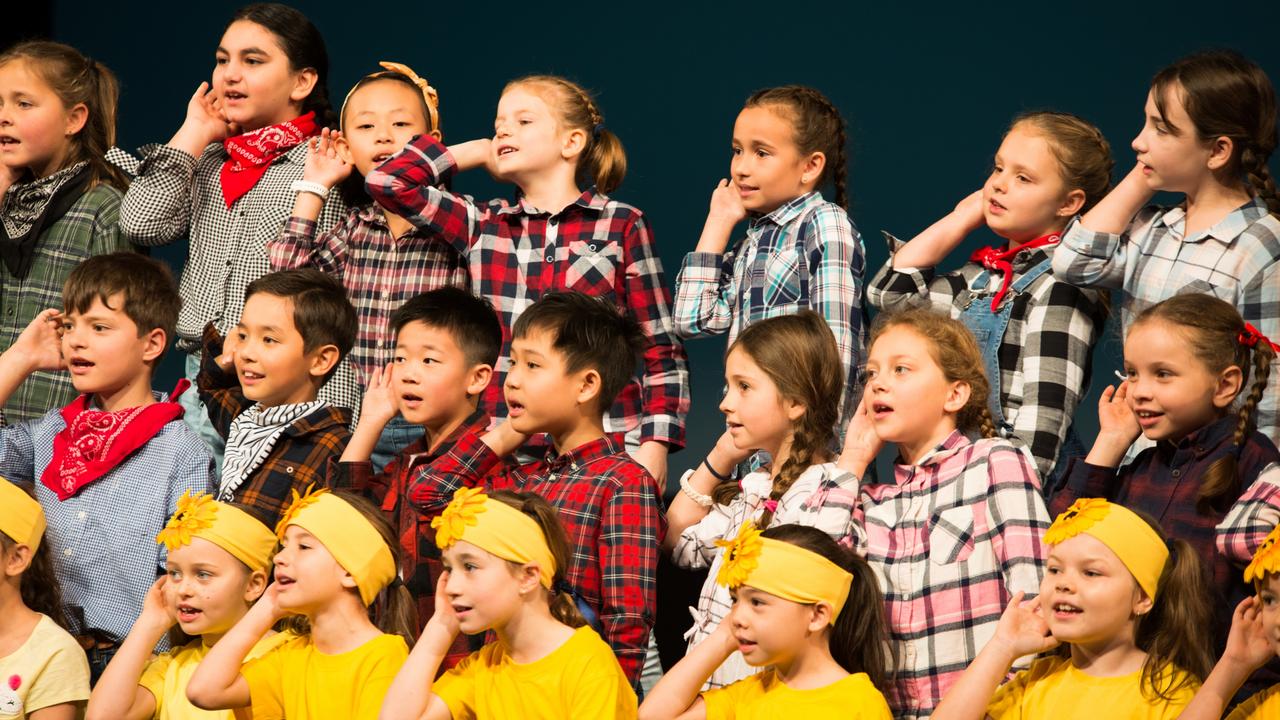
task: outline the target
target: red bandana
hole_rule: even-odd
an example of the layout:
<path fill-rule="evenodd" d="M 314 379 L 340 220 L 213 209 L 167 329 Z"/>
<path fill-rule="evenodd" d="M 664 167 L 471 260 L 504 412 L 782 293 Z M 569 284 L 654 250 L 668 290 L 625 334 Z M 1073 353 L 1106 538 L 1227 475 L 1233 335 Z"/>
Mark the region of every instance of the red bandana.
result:
<path fill-rule="evenodd" d="M 221 167 L 220 180 L 225 202 L 229 208 L 241 197 L 249 192 L 262 177 L 276 158 L 319 132 L 314 112 L 309 112 L 295 119 L 229 138 L 223 142 L 229 157 Z"/>
<path fill-rule="evenodd" d="M 989 246 L 976 251 L 970 256 L 970 261 L 983 265 L 990 273 L 999 272 L 1003 273 L 1003 279 L 1000 288 L 993 298 L 991 305 L 992 312 L 996 312 L 1008 290 L 1014 275 L 1011 259 L 1024 250 L 1028 250 L 1046 246 L 1056 245 L 1060 240 L 1060 235 L 1055 233 L 1035 239 L 1011 249 L 1001 250 Z"/>
<path fill-rule="evenodd" d="M 89 395 L 82 395 L 61 411 L 66 426 L 54 437 L 52 458 L 40 480 L 62 500 L 75 496 L 85 487 L 111 471 L 152 438 L 170 421 L 182 417 L 184 409 L 175 399 L 190 386 L 189 381 L 181 378 L 167 402 L 160 402 L 113 412 L 99 411 L 88 406 Z"/>

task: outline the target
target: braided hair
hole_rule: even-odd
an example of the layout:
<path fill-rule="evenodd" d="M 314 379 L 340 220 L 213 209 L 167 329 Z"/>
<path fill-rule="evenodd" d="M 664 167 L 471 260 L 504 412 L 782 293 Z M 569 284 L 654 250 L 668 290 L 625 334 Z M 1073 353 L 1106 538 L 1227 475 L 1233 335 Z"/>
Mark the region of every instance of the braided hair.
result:
<path fill-rule="evenodd" d="M 818 181 L 819 186 L 829 180 L 834 187 L 836 204 L 848 209 L 849 202 L 847 187 L 848 166 L 846 124 L 838 109 L 824 94 L 814 88 L 797 85 L 788 85 L 757 91 L 748 98 L 744 107 L 767 107 L 779 109 L 794 128 L 795 142 L 802 155 L 821 151 L 828 161 Z"/>

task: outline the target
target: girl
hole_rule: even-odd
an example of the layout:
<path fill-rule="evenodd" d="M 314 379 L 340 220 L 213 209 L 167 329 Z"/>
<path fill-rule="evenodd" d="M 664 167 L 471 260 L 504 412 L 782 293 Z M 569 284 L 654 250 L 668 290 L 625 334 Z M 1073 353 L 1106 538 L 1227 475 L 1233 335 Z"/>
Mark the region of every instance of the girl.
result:
<path fill-rule="evenodd" d="M 316 220 L 323 206 L 319 195 L 305 192 L 297 195 L 292 216 L 267 249 L 275 270 L 312 266 L 341 279 L 357 310 L 361 326 L 351 356 L 361 388 L 369 386 L 372 376 L 391 362 L 394 342 L 388 329 L 391 313 L 415 295 L 442 287 L 467 287 L 468 277 L 464 255 L 435 233 L 417 229 L 403 218 L 371 202 L 352 208 L 337 225 L 319 232 Z M 438 94 L 428 83 L 405 65 L 383 62 L 386 70 L 365 76 L 350 92 L 340 114 L 343 132 L 324 131 L 308 152 L 303 178 L 324 193 L 342 185 L 354 169 L 363 176 L 392 154 L 399 152 L 412 137 L 426 133 L 439 140 Z M 424 434 L 422 428 L 395 417 L 386 425 L 372 458 L 375 470 L 380 470 L 396 452 Z"/>
<path fill-rule="evenodd" d="M 759 91 L 750 96 L 735 123 L 732 141 L 731 179 L 721 181 L 712 195 L 711 207 L 695 251 L 687 254 L 677 279 L 673 313 L 676 331 L 684 339 L 728 332 L 731 345 L 742 328 L 764 318 L 794 313 L 799 308 L 813 309 L 826 319 L 834 334 L 845 379 L 841 418 L 857 403 L 857 370 L 863 363 L 866 330 L 861 296 L 865 260 L 861 239 L 848 214 L 845 123 L 836 107 L 818 90 L 801 86 L 785 86 Z M 733 250 L 726 252 L 734 226 L 750 216 L 747 237 Z M 827 202 L 818 190 L 829 180 L 834 187 L 835 202 Z"/>
<path fill-rule="evenodd" d="M 899 248 L 868 286 L 868 301 L 881 310 L 926 305 L 964 322 L 978 340 L 990 385 L 989 407 L 1001 436 L 1014 437 L 1030 448 L 1050 495 L 1065 458 L 1084 453 L 1070 427 L 1076 405 L 1088 386 L 1093 345 L 1105 324 L 1106 306 L 1102 292 L 1079 289 L 1054 277 L 1049 267 L 1067 219 L 1092 207 L 1109 189 L 1112 164 L 1108 142 L 1094 125 L 1066 113 L 1036 112 L 1019 116 L 1004 136 L 987 182 L 946 216 Z M 936 268 L 969 234 L 984 224 L 1008 242 L 1005 248 L 988 247 L 974 253 L 965 265 L 948 273 L 936 273 Z"/>
<path fill-rule="evenodd" d="M 1052 501 L 1051 508 L 1059 513 L 1081 497 L 1103 497 L 1149 514 L 1188 542 L 1200 557 L 1215 614 L 1213 634 L 1217 649 L 1226 641 L 1233 608 L 1252 591 L 1238 576 L 1238 564 L 1245 564 L 1270 525 L 1259 526 L 1260 515 L 1276 520 L 1280 502 L 1275 493 L 1280 481 L 1280 452 L 1269 438 L 1254 429 L 1255 414 L 1265 392 L 1275 352 L 1269 341 L 1259 335 L 1229 303 L 1200 293 L 1176 296 L 1146 309 L 1130 325 L 1124 348 L 1127 380 L 1117 389 L 1108 386 L 1099 401 L 1099 434 L 1088 456 L 1070 464 L 1064 489 Z M 1129 446 L 1141 436 L 1156 443 L 1122 466 L 1121 462 Z M 1238 500 L 1249 504 L 1244 511 L 1227 513 Z M 1231 412 L 1240 397 L 1239 410 Z M 1253 487 L 1250 498 L 1241 497 Z"/>
<path fill-rule="evenodd" d="M 167 547 L 167 574 L 158 579 L 148 594 L 140 616 L 94 688 L 85 720 L 136 720 L 202 717 L 233 718 L 233 712 L 207 713 L 192 706 L 185 693 L 188 680 L 211 648 L 249 609 L 266 589 L 272 554 L 276 545 L 275 535 L 257 519 L 233 505 L 215 501 L 212 495 L 184 493 L 174 514 L 156 540 Z M 196 637 L 184 646 L 151 659 L 152 649 L 176 624 L 185 636 Z M 269 632 L 247 655 L 250 660 L 264 654 L 293 636 Z"/>
<path fill-rule="evenodd" d="M 1165 537 L 1156 522 L 1102 499 L 1083 499 L 1059 516 L 1044 536 L 1052 550 L 1038 599 L 1023 601 L 1019 591 L 1001 617 L 996 632 L 933 713 L 934 720 L 1002 718 L 1084 720 L 1095 718 L 1102 708 L 1106 717 L 1174 719 L 1191 699 L 1209 664 L 1208 640 L 1200 630 L 1210 613 L 1201 586 L 1199 559 L 1185 541 Z M 1015 658 L 1048 651 L 1061 644 L 1059 651 L 1041 658 L 1001 687 Z"/>
<path fill-rule="evenodd" d="M 43 543 L 46 520 L 41 507 L 29 492 L 0 477 L 0 504 L 6 509 L 0 515 L 0 676 L 6 681 L 0 687 L 0 717 L 36 720 L 73 720 L 83 713 L 85 701 L 89 698 L 89 668 L 85 654 L 74 638 L 62 627 L 61 598 L 48 543 Z"/>
<path fill-rule="evenodd" d="M 605 127 L 603 117 L 589 94 L 576 84 L 559 77 L 536 75 L 509 82 L 499 100 L 494 137 L 446 148 L 432 135 L 423 135 L 365 177 L 367 190 L 382 207 L 468 250 L 472 291 L 494 303 L 503 326 L 503 347 L 482 407 L 498 422 L 506 416 L 501 390 L 510 364 L 511 331 L 517 316 L 547 292 L 573 290 L 607 298 L 636 319 L 646 334 L 643 383 L 632 380 L 619 395 L 605 421 L 606 432 L 625 433 L 629 450 L 661 485 L 665 484 L 668 448 L 682 447 L 689 394 L 686 355 L 673 331 L 666 280 L 644 216 L 639 210 L 607 197 L 626 175 L 626 157 L 619 138 Z M 515 203 L 497 199 L 481 204 L 439 188 L 459 171 L 479 167 L 517 186 L 520 195 Z"/>
<path fill-rule="evenodd" d="M 276 527 L 281 548 L 274 558 L 275 580 L 259 600 L 206 655 L 187 685 L 187 696 L 195 706 L 209 710 L 253 707 L 254 716 L 291 718 L 340 717 L 362 720 L 375 718 L 390 683 L 405 660 L 415 624 L 412 600 L 397 577 L 399 544 L 380 512 L 366 501 L 353 495 L 317 490 L 295 500 Z M 303 616 L 310 631 L 286 642 L 268 654 L 245 663 L 245 657 L 277 621 L 290 614 Z M 379 624 L 370 621 L 370 605 Z"/>
<path fill-rule="evenodd" d="M 744 522 L 763 528 L 790 523 L 818 528 L 838 541 L 851 534 L 851 510 L 857 491 L 857 478 L 836 468 L 828 449 L 834 440 L 842 383 L 840 355 L 827 322 L 815 311 L 803 310 L 797 314 L 767 319 L 748 326 L 732 345 L 726 358 L 727 393 L 720 407 L 730 427 L 698 469 L 686 473 L 667 514 L 669 527 L 663 544 L 682 568 L 711 568 L 699 598 L 694 627 L 690 631 L 690 649 L 711 637 L 734 603 L 728 589 L 714 580 L 724 558 L 720 543 L 737 535 Z M 708 687 L 723 687 L 757 672 L 738 652 L 711 674 Z M 772 466 L 745 476 L 740 485 L 728 478 L 736 463 L 757 449 L 768 452 Z"/>
<path fill-rule="evenodd" d="M 0 266 L 0 291 L 8 311 L 0 322 L 0 347 L 10 347 L 31 319 L 48 307 L 61 307 L 63 283 L 73 267 L 89 256 L 127 249 L 117 227 L 125 176 L 103 159 L 108 148 L 114 144 L 118 85 L 110 70 L 66 45 L 40 41 L 18 44 L 0 55 Z M 67 373 L 37 372 L 12 394 L 0 414 L 0 424 L 40 419 L 51 407 L 63 407 L 77 396 Z"/>
<path fill-rule="evenodd" d="M 432 526 L 446 566 L 435 595 L 436 609 L 414 650 L 388 692 L 380 717 L 432 720 L 490 719 L 520 717 L 547 720 L 562 718 L 598 718 L 605 720 L 636 718 L 636 697 L 610 647 L 587 625 L 566 589 L 563 573 L 569 559 L 568 543 L 554 508 L 538 495 L 500 491 L 488 496 L 480 488 L 462 488 Z M 469 634 L 491 631 L 497 638 L 436 680 L 438 667 L 460 631 Z"/>
<path fill-rule="evenodd" d="M 271 271 L 265 245 L 279 233 L 297 192 L 316 192 L 314 187 L 294 185 L 302 179 L 308 138 L 337 125 L 327 92 L 328 58 L 323 39 L 313 24 L 300 11 L 278 4 L 256 4 L 238 10 L 226 28 L 216 51 L 212 85 L 204 81 L 188 103 L 185 121 L 167 145 L 155 146 L 138 166 L 120 210 L 121 229 L 132 241 L 145 246 L 162 246 L 187 235 L 191 241 L 181 280 L 182 307 L 177 328 L 178 347 L 187 352 L 186 375 L 193 385 L 200 366 L 199 351 L 203 329 L 211 322 L 223 337 L 238 323 L 247 284 Z M 358 411 L 359 393 L 349 364 L 343 363 L 321 391 L 319 399 Z M 209 444 L 220 464 L 223 444 L 193 392 L 183 396 L 187 420 Z M 329 228 L 342 217 L 346 205 L 336 196 L 326 201 L 318 223 Z"/>
<path fill-rule="evenodd" d="M 959 321 L 919 309 L 878 316 L 869 353 L 864 397 L 849 426 L 838 466 L 862 478 L 884 442 L 895 443 L 898 455 L 892 483 L 863 484 L 853 511 L 855 546 L 884 579 L 890 636 L 898 649 L 898 679 L 889 690 L 896 717 L 926 717 L 982 645 L 993 635 L 1001 612 L 1016 592 L 1034 592 L 1042 575 L 1045 552 L 1040 536 L 1049 523 L 1033 461 L 1025 450 L 997 436 L 987 404 L 988 392 L 981 353 L 971 333 Z M 967 434 L 980 432 L 981 438 L 973 442 Z"/>
<path fill-rule="evenodd" d="M 735 601 L 728 621 L 720 624 L 705 643 L 694 649 L 664 676 L 641 708 L 641 717 L 695 719 L 804 717 L 819 720 L 825 718 L 890 718 L 889 708 L 880 689 L 886 686 L 885 672 L 892 662 L 887 653 L 882 600 L 876 578 L 869 565 L 814 528 L 791 525 L 776 526 L 761 533 L 748 521 L 733 540 L 722 542 L 727 555 L 717 574 L 717 582 L 730 587 Z M 733 652 L 741 652 L 751 665 L 769 669 L 724 688 L 698 694 L 698 689 L 721 663 Z"/>
<path fill-rule="evenodd" d="M 1266 162 L 1277 144 L 1276 97 L 1271 81 L 1257 65 L 1234 53 L 1222 51 L 1189 56 L 1160 71 L 1154 78 L 1146 103 L 1144 127 L 1132 144 L 1139 162 L 1108 196 L 1069 228 L 1053 258 L 1054 274 L 1064 281 L 1080 285 L 1123 289 L 1122 320 L 1126 329 L 1142 309 L 1174 295 L 1190 292 L 1209 293 L 1240 309 L 1245 319 L 1270 337 L 1280 337 L 1280 308 L 1272 293 L 1280 279 L 1280 198 Z M 1258 429 L 1274 441 L 1280 440 L 1274 383 L 1258 407 Z M 1173 207 L 1145 206 L 1157 190 L 1183 193 L 1184 201 Z"/>

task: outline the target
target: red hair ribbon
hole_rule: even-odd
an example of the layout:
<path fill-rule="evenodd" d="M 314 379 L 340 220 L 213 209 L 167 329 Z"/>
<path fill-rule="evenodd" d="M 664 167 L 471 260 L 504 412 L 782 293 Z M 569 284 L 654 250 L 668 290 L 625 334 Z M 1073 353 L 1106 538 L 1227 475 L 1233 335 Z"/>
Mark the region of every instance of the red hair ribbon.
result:
<path fill-rule="evenodd" d="M 1011 259 L 1024 250 L 1028 250 L 1057 244 L 1061 238 L 1057 233 L 1047 235 L 1006 250 L 999 250 L 990 246 L 979 249 L 971 255 L 970 261 L 979 263 L 990 272 L 1000 272 L 1004 275 L 1000 288 L 992 299 L 991 308 L 992 312 L 996 312 L 1008 290 L 1014 275 Z"/>
<path fill-rule="evenodd" d="M 1271 347 L 1273 351 L 1280 352 L 1280 346 L 1271 341 L 1254 326 L 1251 323 L 1245 322 L 1244 329 L 1238 336 L 1238 341 L 1243 345 L 1247 347 L 1254 348 L 1260 341 Z"/>

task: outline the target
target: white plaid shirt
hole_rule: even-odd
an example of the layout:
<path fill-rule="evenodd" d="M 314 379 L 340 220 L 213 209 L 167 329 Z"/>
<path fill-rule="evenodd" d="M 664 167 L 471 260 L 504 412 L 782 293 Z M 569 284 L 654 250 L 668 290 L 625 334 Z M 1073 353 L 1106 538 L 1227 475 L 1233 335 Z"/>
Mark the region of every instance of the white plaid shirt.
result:
<path fill-rule="evenodd" d="M 1265 467 L 1257 477 L 1231 508 L 1225 518 L 1216 528 L 1216 541 L 1218 552 L 1241 567 L 1248 565 L 1256 551 L 1273 528 L 1280 524 L 1280 465 L 1274 463 Z"/>
<path fill-rule="evenodd" d="M 1266 204 L 1257 196 L 1193 238 L 1185 238 L 1185 208 L 1150 206 L 1139 211 L 1122 234 L 1092 232 L 1076 220 L 1068 229 L 1054 255 L 1053 270 L 1060 279 L 1075 284 L 1124 290 L 1121 317 L 1125 330 L 1140 311 L 1174 295 L 1193 292 L 1213 295 L 1235 306 L 1243 317 L 1272 340 L 1280 339 L 1280 220 L 1268 212 Z M 1273 374 L 1258 408 L 1257 430 L 1280 443 L 1280 428 L 1277 421 L 1277 372 Z"/>
<path fill-rule="evenodd" d="M 758 521 L 773 486 L 768 471 L 748 473 L 741 481 L 743 492 L 732 499 L 728 505 L 713 505 L 708 515 L 682 533 L 673 551 L 673 562 L 682 567 L 692 569 L 710 568 L 694 613 L 694 625 L 686 636 L 692 648 L 710 635 L 728 614 L 732 606 L 732 599 L 728 589 L 715 582 L 724 554 L 715 541 L 733 539 L 746 520 Z M 852 509 L 858 489 L 858 478 L 840 470 L 833 463 L 812 465 L 801 474 L 779 500 L 770 528 L 789 523 L 813 527 L 848 545 L 852 531 Z M 761 670 L 747 664 L 741 654 L 735 651 L 712 675 L 704 689 L 724 687 Z"/>
<path fill-rule="evenodd" d="M 893 482 L 863 485 L 853 512 L 855 546 L 876 572 L 884 592 L 891 640 L 897 645 L 899 660 L 896 683 L 886 694 L 897 718 L 926 718 L 984 645 L 994 636 L 997 623 L 1012 596 L 1020 591 L 1037 596 L 1048 551 L 1041 539 L 1050 522 L 1034 465 L 1026 451 L 1004 439 L 984 439 L 972 442 L 957 430 L 914 465 L 896 465 Z"/>

